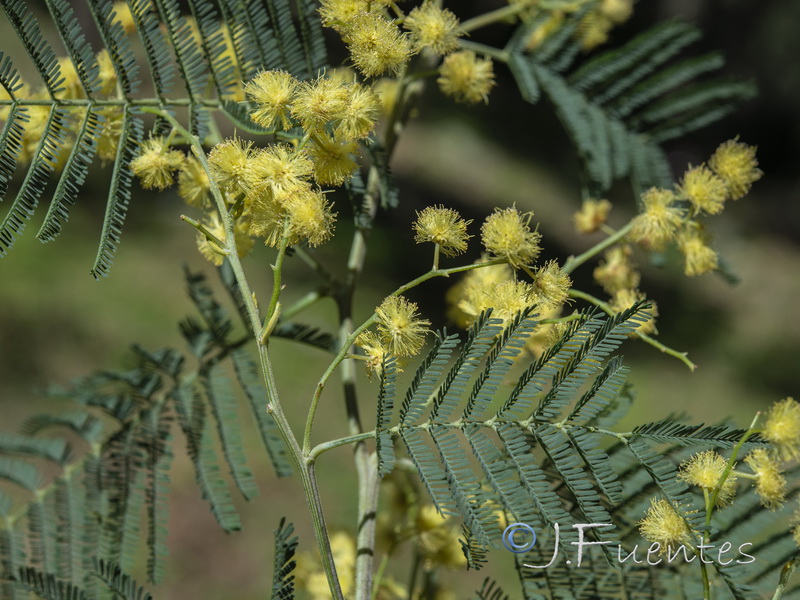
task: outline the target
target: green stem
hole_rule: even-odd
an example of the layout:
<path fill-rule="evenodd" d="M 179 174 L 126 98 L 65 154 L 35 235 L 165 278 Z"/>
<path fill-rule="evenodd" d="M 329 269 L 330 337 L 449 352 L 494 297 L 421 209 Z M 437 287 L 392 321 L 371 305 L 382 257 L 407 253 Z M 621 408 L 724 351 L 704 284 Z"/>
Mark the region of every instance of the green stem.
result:
<path fill-rule="evenodd" d="M 539 325 L 554 324 L 558 324 L 567 323 L 576 320 L 582 319 L 584 315 L 576 313 L 565 317 L 548 319 L 543 319 L 539 321 Z"/>
<path fill-rule="evenodd" d="M 707 511 L 706 520 L 706 527 L 710 526 L 711 522 L 712 513 L 717 501 L 720 491 L 724 485 L 732 470 L 739 453 L 749 438 L 759 432 L 757 428 L 757 423 L 761 414 L 759 411 L 755 416 L 748 429 L 734 447 L 721 476 L 711 495 L 711 509 Z"/>
<path fill-rule="evenodd" d="M 661 351 L 663 353 L 667 354 L 676 358 L 682 362 L 693 372 L 697 367 L 688 357 L 687 353 L 678 351 L 666 345 L 646 334 L 638 331 L 633 332 L 638 338 Z M 617 314 L 609 304 L 587 293 L 572 288 L 569 292 L 569 297 L 584 300 L 596 306 L 609 315 Z"/>
<path fill-rule="evenodd" d="M 370 439 L 375 438 L 375 430 L 361 433 L 319 444 L 310 451 L 307 456 L 307 461 L 314 461 L 319 455 L 332 449 Z"/>
<path fill-rule="evenodd" d="M 227 255 L 226 243 L 224 243 L 218 238 L 201 223 L 185 215 L 181 215 L 180 219 L 197 229 L 202 234 L 210 241 L 216 245 L 220 253 Z"/>
<path fill-rule="evenodd" d="M 483 14 L 464 21 L 459 28 L 464 32 L 470 32 L 478 29 L 501 21 L 505 21 L 516 15 L 529 7 L 525 3 L 519 2 Z"/>
<path fill-rule="evenodd" d="M 432 267 L 431 271 L 437 271 L 439 268 L 440 248 L 439 244 L 434 244 L 434 253 Z"/>
<path fill-rule="evenodd" d="M 339 352 L 330 364 L 319 381 L 316 388 L 308 413 L 303 441 L 303 455 L 309 455 L 311 447 L 311 433 L 314 419 L 322 392 L 328 380 L 338 366 L 346 357 L 350 348 L 360 334 L 376 321 L 377 316 L 374 313 L 370 318 L 354 331 L 350 334 L 341 346 Z"/>
<path fill-rule="evenodd" d="M 283 263 L 288 243 L 289 232 L 290 224 L 288 218 L 284 224 L 284 229 L 275 264 L 271 266 L 273 270 L 273 286 L 270 303 L 266 315 L 264 319 L 264 323 L 270 323 L 277 307 L 281 291 L 282 271 Z M 263 341 L 265 343 L 268 341 L 269 331 L 266 337 Z"/>
<path fill-rule="evenodd" d="M 579 266 L 606 249 L 615 244 L 626 236 L 630 231 L 632 227 L 632 222 L 629 222 L 628 224 L 588 250 L 577 256 L 572 256 L 567 259 L 562 270 L 564 273 L 569 274 Z"/>
<path fill-rule="evenodd" d="M 788 562 L 784 566 L 781 571 L 779 583 L 772 600 L 780 600 L 784 593 L 791 577 L 800 564 L 800 556 L 795 556 Z"/>
<path fill-rule="evenodd" d="M 311 306 L 324 297 L 324 295 L 318 290 L 314 290 L 309 292 L 290 306 L 282 310 L 281 318 L 287 320 Z"/>
<path fill-rule="evenodd" d="M 472 50 L 477 54 L 481 54 L 492 58 L 500 62 L 505 63 L 509 61 L 509 54 L 507 51 L 498 49 L 487 45 L 462 39 L 458 41 L 460 47 L 467 50 Z"/>
<path fill-rule="evenodd" d="M 315 475 L 313 463 L 306 463 L 296 438 L 282 410 L 266 345 L 261 343 L 259 339 L 262 327 L 261 321 L 253 296 L 236 250 L 234 232 L 234 221 L 230 216 L 223 196 L 211 173 L 205 152 L 199 140 L 188 131 L 169 113 L 153 109 L 142 110 L 160 115 L 188 139 L 192 140 L 191 149 L 208 175 L 212 194 L 225 227 L 227 246 L 229 252 L 228 261 L 234 273 L 249 318 L 252 331 L 257 341 L 260 360 L 267 393 L 268 404 L 267 409 L 272 416 L 301 476 L 304 492 L 310 511 L 316 539 L 333 600 L 344 600 L 334 562 Z"/>

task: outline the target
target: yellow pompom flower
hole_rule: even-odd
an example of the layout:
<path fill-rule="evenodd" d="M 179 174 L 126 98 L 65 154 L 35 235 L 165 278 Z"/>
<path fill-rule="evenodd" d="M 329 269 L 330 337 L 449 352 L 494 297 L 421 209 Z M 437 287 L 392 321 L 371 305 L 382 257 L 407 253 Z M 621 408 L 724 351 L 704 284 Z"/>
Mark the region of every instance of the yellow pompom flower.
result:
<path fill-rule="evenodd" d="M 370 3 L 366 0 L 321 0 L 319 11 L 323 25 L 333 29 L 340 33 L 344 33 L 347 28 L 358 15 L 369 10 Z"/>
<path fill-rule="evenodd" d="M 653 499 L 643 519 L 638 522 L 639 530 L 642 537 L 649 541 L 660 544 L 660 553 L 663 554 L 682 544 L 692 544 L 692 539 L 690 530 L 684 519 L 672 506 L 666 499 Z"/>
<path fill-rule="evenodd" d="M 726 141 L 719 146 L 709 161 L 709 166 L 726 184 L 730 197 L 735 200 L 743 197 L 748 193 L 753 183 L 762 177 L 763 173 L 758 167 L 758 162 L 756 158 L 756 148 L 738 142 L 738 137 L 733 140 Z"/>
<path fill-rule="evenodd" d="M 573 215 L 573 221 L 577 232 L 583 234 L 588 234 L 597 231 L 606 221 L 612 206 L 608 200 L 602 199 L 598 200 L 594 199 L 588 199 L 583 202 L 580 210 Z"/>
<path fill-rule="evenodd" d="M 334 122 L 334 135 L 339 139 L 349 141 L 366 138 L 370 135 L 380 114 L 380 100 L 375 92 L 369 87 L 357 84 L 351 84 L 348 90 L 348 96 L 345 108 Z"/>
<path fill-rule="evenodd" d="M 687 170 L 678 189 L 680 193 L 684 194 L 694 207 L 697 212 L 701 211 L 711 215 L 720 213 L 728 196 L 728 190 L 725 182 L 707 167 L 702 165 Z"/>
<path fill-rule="evenodd" d="M 418 52 L 426 48 L 440 55 L 446 54 L 458 48 L 458 39 L 462 33 L 459 27 L 460 23 L 457 17 L 449 10 L 441 8 L 434 2 L 430 0 L 425 0 L 421 6 L 415 8 L 407 14 L 403 25 L 410 33 L 414 50 Z"/>
<path fill-rule="evenodd" d="M 494 256 L 506 259 L 511 266 L 515 268 L 530 265 L 537 257 L 541 249 L 539 243 L 541 236 L 538 232 L 530 230 L 529 223 L 534 213 L 521 213 L 513 207 L 502 210 L 497 209 L 486 219 L 481 228 L 482 241 L 487 251 Z"/>
<path fill-rule="evenodd" d="M 305 152 L 296 150 L 287 144 L 274 144 L 256 152 L 248 159 L 247 164 L 248 169 L 245 178 L 246 188 L 251 195 L 257 195 L 261 193 L 267 188 L 280 200 L 298 190 L 308 186 L 308 181 L 314 172 L 314 166 L 311 160 Z"/>
<path fill-rule="evenodd" d="M 786 490 L 786 481 L 777 462 L 770 456 L 766 449 L 758 448 L 750 453 L 745 459 L 745 463 L 751 468 L 756 478 L 756 492 L 760 497 L 762 505 L 771 510 L 779 509 L 785 500 Z"/>
<path fill-rule="evenodd" d="M 210 188 L 210 184 L 208 176 L 204 168 L 196 158 L 189 156 L 182 166 L 178 176 L 178 195 L 190 206 L 198 208 L 205 208 L 210 205 L 209 192 Z"/>
<path fill-rule="evenodd" d="M 250 165 L 250 158 L 252 154 L 252 142 L 233 137 L 214 146 L 208 157 L 208 161 L 213 179 L 222 190 L 233 195 L 247 192 L 248 188 L 247 180 L 249 175 Z"/>
<path fill-rule="evenodd" d="M 593 275 L 596 282 L 600 284 L 609 296 L 621 290 L 638 288 L 641 278 L 639 273 L 634 267 L 631 259 L 632 253 L 631 245 L 623 244 L 612 247 L 606 252 L 603 261 L 595 268 Z"/>
<path fill-rule="evenodd" d="M 800 405 L 790 396 L 773 405 L 768 412 L 762 435 L 768 440 L 775 445 L 778 455 L 785 460 L 800 458 Z"/>
<path fill-rule="evenodd" d="M 534 285 L 535 295 L 537 302 L 542 308 L 549 309 L 555 309 L 567 301 L 569 289 L 571 288 L 572 282 L 568 274 L 564 273 L 561 269 L 556 260 L 552 260 L 537 269 L 535 273 Z"/>
<path fill-rule="evenodd" d="M 308 132 L 321 132 L 327 123 L 342 118 L 345 113 L 350 94 L 347 86 L 340 81 L 335 81 L 325 77 L 321 77 L 313 81 L 302 83 L 297 89 L 294 101 L 291 107 L 292 115 L 300 121 L 304 129 Z"/>
<path fill-rule="evenodd" d="M 289 73 L 278 70 L 260 71 L 244 88 L 244 92 L 249 99 L 257 104 L 257 108 L 250 113 L 252 120 L 256 123 L 268 128 L 274 128 L 279 127 L 285 130 L 291 128 L 290 109 L 298 83 L 296 79 Z"/>
<path fill-rule="evenodd" d="M 368 330 L 361 333 L 356 339 L 355 344 L 363 350 L 366 357 L 365 363 L 368 375 L 373 375 L 380 376 L 382 372 L 383 363 L 387 354 L 387 350 L 384 346 L 379 337 L 375 332 Z"/>
<path fill-rule="evenodd" d="M 645 299 L 645 295 L 640 291 L 633 289 L 625 289 L 616 291 L 611 299 L 610 306 L 618 314 L 631 307 L 638 302 Z M 638 326 L 637 331 L 644 334 L 657 333 L 655 322 L 655 318 L 658 314 L 657 305 L 651 300 L 651 307 L 648 311 L 651 315 L 650 319 Z"/>
<path fill-rule="evenodd" d="M 422 212 L 417 212 L 417 218 L 413 225 L 416 234 L 415 243 L 422 243 L 431 242 L 438 245 L 443 254 L 450 257 L 462 254 L 467 251 L 467 241 L 471 236 L 467 234 L 467 225 L 473 221 L 465 221 L 457 211 L 441 206 L 426 207 Z"/>
<path fill-rule="evenodd" d="M 331 206 L 323 193 L 318 190 L 313 190 L 309 188 L 295 193 L 284 203 L 290 226 L 290 244 L 294 245 L 301 241 L 313 247 L 327 242 L 333 235 L 336 214 L 332 212 Z"/>
<path fill-rule="evenodd" d="M 216 266 L 220 266 L 224 263 L 225 257 L 224 252 L 225 248 L 218 247 L 216 243 L 210 240 L 202 233 L 198 231 L 197 238 L 197 243 L 198 249 L 202 255 Z M 238 258 L 243 258 L 249 254 L 254 245 L 254 240 L 249 236 L 248 225 L 245 220 L 238 220 L 234 225 L 234 236 Z M 209 220 L 202 222 L 206 229 L 222 242 L 226 244 L 226 234 L 225 229 L 216 212 L 210 215 Z"/>
<path fill-rule="evenodd" d="M 340 186 L 350 178 L 358 166 L 352 156 L 358 151 L 358 144 L 353 141 L 337 141 L 324 134 L 314 137 L 314 142 L 308 149 L 308 153 L 313 163 L 314 179 L 321 185 L 329 185 Z"/>
<path fill-rule="evenodd" d="M 449 289 L 446 295 L 446 299 L 448 306 L 447 314 L 448 318 L 461 328 L 468 328 L 488 305 L 488 298 L 483 294 L 488 290 L 495 289 L 499 284 L 513 280 L 513 272 L 507 264 L 500 264 L 474 269 L 466 272 L 461 280 Z M 478 262 L 487 262 L 484 257 Z"/>
<path fill-rule="evenodd" d="M 423 347 L 430 322 L 419 318 L 417 312 L 417 304 L 412 302 L 401 296 L 391 296 L 386 298 L 376 310 L 378 331 L 383 345 L 392 354 L 398 357 L 412 356 L 418 353 Z"/>
<path fill-rule="evenodd" d="M 353 63 L 362 74 L 368 77 L 373 77 L 381 75 L 387 72 L 397 74 L 411 55 L 411 45 L 407 35 L 402 33 L 396 25 L 378 13 L 372 12 L 361 12 L 351 21 L 344 34 L 343 38 L 349 49 Z"/>
<path fill-rule="evenodd" d="M 674 238 L 678 228 L 682 221 L 683 211 L 678 207 L 673 205 L 675 198 L 671 191 L 657 188 L 651 188 L 642 195 L 642 202 L 645 210 L 634 218 L 631 233 L 631 238 L 655 250 L 663 249 L 666 244 Z"/>
<path fill-rule="evenodd" d="M 697 486 L 711 494 L 718 485 L 727 466 L 727 460 L 715 451 L 709 450 L 696 454 L 682 464 L 679 473 L 679 478 L 689 484 Z M 717 495 L 716 506 L 723 507 L 730 503 L 735 495 L 737 478 L 730 472 Z"/>
<path fill-rule="evenodd" d="M 251 206 L 251 216 L 250 231 L 254 235 L 265 239 L 265 244 L 277 248 L 286 232 L 288 246 L 304 242 L 312 246 L 317 246 L 329 240 L 333 233 L 335 217 L 327 200 L 322 193 L 307 186 L 293 190 L 291 195 L 287 196 L 279 201 L 270 193 L 259 196 Z"/>
<path fill-rule="evenodd" d="M 521 312 L 534 306 L 537 302 L 537 297 L 533 286 L 525 282 L 512 280 L 503 282 L 492 288 L 474 291 L 475 308 L 479 309 L 475 317 L 488 308 L 492 308 L 492 318 L 500 319 L 504 326 L 508 324 Z"/>
<path fill-rule="evenodd" d="M 138 177 L 143 188 L 162 190 L 170 186 L 175 182 L 173 173 L 181 167 L 185 159 L 185 155 L 181 152 L 170 148 L 162 136 L 149 139 L 142 143 L 136 158 L 131 163 L 131 170 Z"/>
<path fill-rule="evenodd" d="M 702 227 L 691 221 L 678 235 L 677 244 L 685 259 L 685 275 L 692 277 L 708 273 L 718 268 L 718 255 L 707 243 L 709 237 Z"/>
<path fill-rule="evenodd" d="M 473 104 L 483 101 L 488 104 L 488 95 L 491 89 L 495 85 L 492 60 L 478 58 L 474 52 L 467 50 L 451 53 L 444 60 L 439 70 L 440 75 L 437 81 L 443 93 L 454 98 L 458 102 Z"/>

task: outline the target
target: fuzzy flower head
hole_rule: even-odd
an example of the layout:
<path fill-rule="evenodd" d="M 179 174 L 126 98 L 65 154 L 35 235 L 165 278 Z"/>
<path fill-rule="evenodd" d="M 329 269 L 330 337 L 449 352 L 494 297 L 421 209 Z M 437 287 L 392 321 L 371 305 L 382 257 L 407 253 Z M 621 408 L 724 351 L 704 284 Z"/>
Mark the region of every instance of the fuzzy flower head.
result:
<path fill-rule="evenodd" d="M 416 355 L 423 347 L 430 322 L 418 318 L 417 309 L 417 304 L 412 302 L 401 296 L 391 296 L 386 298 L 376 310 L 378 331 L 382 343 L 390 353 L 400 358 Z"/>
<path fill-rule="evenodd" d="M 174 183 L 174 172 L 182 166 L 185 156 L 182 152 L 170 149 L 163 137 L 155 137 L 147 140 L 141 145 L 138 155 L 131 163 L 131 169 L 138 178 L 143 188 L 161 190 L 168 188 Z"/>
<path fill-rule="evenodd" d="M 326 134 L 315 137 L 313 144 L 308 149 L 308 153 L 313 163 L 314 179 L 321 185 L 328 185 L 339 186 L 346 182 L 357 168 L 353 155 L 358 151 L 358 144 L 353 141 L 339 141 L 329 138 Z"/>
<path fill-rule="evenodd" d="M 124 115 L 121 111 L 112 108 L 110 109 L 100 109 L 97 111 L 103 118 L 100 135 L 97 139 L 97 153 L 103 162 L 111 160 L 115 160 L 119 144 L 119 139 L 121 135 Z"/>
<path fill-rule="evenodd" d="M 181 167 L 178 177 L 178 195 L 185 201 L 187 205 L 197 208 L 205 208 L 210 206 L 209 196 L 210 184 L 208 176 L 204 168 L 196 158 L 189 156 Z"/>
<path fill-rule="evenodd" d="M 415 242 L 420 243 L 431 242 L 438 245 L 444 255 L 450 257 L 462 254 L 467 250 L 467 241 L 471 236 L 467 234 L 467 225 L 472 221 L 465 221 L 457 211 L 441 206 L 426 207 L 422 212 L 417 212 L 417 219 L 414 223 L 413 227 L 416 233 Z"/>
<path fill-rule="evenodd" d="M 467 50 L 463 50 L 449 55 L 445 58 L 439 70 L 440 75 L 437 81 L 443 93 L 454 98 L 458 102 L 470 104 L 475 104 L 481 101 L 488 104 L 488 95 L 491 89 L 495 84 L 492 60 L 478 58 L 474 52 Z"/>
<path fill-rule="evenodd" d="M 322 191 L 308 189 L 292 195 L 284 205 L 288 217 L 290 228 L 290 238 L 289 243 L 293 245 L 301 241 L 312 247 L 318 246 L 330 240 L 333 235 L 336 214 L 332 212 L 331 206 Z"/>
<path fill-rule="evenodd" d="M 344 33 L 356 17 L 362 13 L 369 11 L 369 4 L 368 0 L 321 0 L 319 12 L 324 26 L 331 28 L 340 33 Z"/>
<path fill-rule="evenodd" d="M 678 189 L 691 203 L 697 212 L 703 212 L 711 215 L 720 213 L 728 196 L 728 190 L 725 182 L 707 167 L 702 165 L 697 167 L 691 167 L 685 173 Z"/>
<path fill-rule="evenodd" d="M 488 297 L 486 297 L 486 291 L 494 289 L 501 283 L 513 281 L 513 272 L 506 263 L 469 270 L 459 282 L 449 289 L 446 295 L 448 306 L 447 317 L 458 326 L 466 330 L 489 305 Z M 478 262 L 487 262 L 485 258 Z"/>
<path fill-rule="evenodd" d="M 555 260 L 551 260 L 541 267 L 538 268 L 535 274 L 534 286 L 537 302 L 542 308 L 549 309 L 553 309 L 558 307 L 562 304 L 567 301 L 569 289 L 571 288 L 572 282 L 569 276 L 563 272 Z"/>
<path fill-rule="evenodd" d="M 313 173 L 313 164 L 310 158 L 302 151 L 298 151 L 286 144 L 274 144 L 253 154 L 247 163 L 248 169 L 246 177 L 246 185 L 249 192 L 258 194 L 268 187 L 274 195 L 280 199 L 291 195 L 297 190 L 307 187 L 309 179 Z"/>
<path fill-rule="evenodd" d="M 691 485 L 697 486 L 710 493 L 715 489 L 722 477 L 727 465 L 727 460 L 715 451 L 709 450 L 697 454 L 682 464 L 679 474 L 679 478 Z M 716 502 L 718 508 L 728 505 L 735 495 L 736 489 L 736 478 L 733 474 L 729 474 L 719 491 Z"/>
<path fill-rule="evenodd" d="M 247 98 L 258 105 L 250 114 L 252 121 L 267 128 L 276 128 L 287 129 L 291 128 L 290 109 L 298 84 L 297 80 L 289 73 L 278 70 L 260 71 L 244 88 Z"/>
<path fill-rule="evenodd" d="M 208 238 L 203 234 L 198 231 L 197 238 L 197 244 L 199 252 L 208 260 L 216 266 L 221 266 L 225 260 L 224 249 L 219 247 L 216 243 Z M 244 220 L 240 220 L 235 223 L 234 230 L 234 236 L 238 257 L 243 258 L 249 254 L 254 245 L 253 239 L 250 237 L 247 224 Z M 226 234 L 224 226 L 220 220 L 218 214 L 215 212 L 210 215 L 208 220 L 203 223 L 207 230 L 211 233 L 219 240 L 224 243 L 226 242 Z"/>
<path fill-rule="evenodd" d="M 592 199 L 588 199 L 583 202 L 581 209 L 573 215 L 573 221 L 577 232 L 583 234 L 588 234 L 597 231 L 606 221 L 612 206 L 608 200 L 603 199 L 599 200 Z"/>
<path fill-rule="evenodd" d="M 633 289 L 625 289 L 623 290 L 618 290 L 613 296 L 610 303 L 611 308 L 617 313 L 620 313 L 631 307 L 638 302 L 645 299 L 645 295 L 640 291 Z M 652 301 L 650 301 L 651 307 L 647 312 L 651 315 L 649 319 L 639 325 L 636 331 L 644 334 L 657 333 L 655 322 L 655 318 L 658 314 L 657 305 Z"/>
<path fill-rule="evenodd" d="M 367 374 L 370 376 L 374 375 L 381 376 L 384 361 L 387 355 L 387 350 L 382 343 L 380 337 L 373 331 L 368 330 L 361 333 L 354 343 L 362 349 L 366 357 L 366 364 Z"/>
<path fill-rule="evenodd" d="M 679 207 L 673 205 L 675 198 L 671 191 L 657 188 L 651 188 L 643 194 L 642 201 L 645 210 L 634 219 L 630 237 L 635 241 L 639 242 L 655 250 L 663 249 L 667 242 L 673 239 L 682 220 L 683 212 Z"/>
<path fill-rule="evenodd" d="M 297 89 L 296 96 L 291 108 L 292 115 L 300 121 L 304 129 L 308 132 L 320 132 L 328 122 L 342 118 L 345 114 L 350 94 L 347 87 L 343 82 L 324 77 L 321 77 L 313 81 L 302 83 Z"/>
<path fill-rule="evenodd" d="M 785 460 L 800 458 L 800 405 L 793 398 L 789 397 L 774 404 L 768 412 L 762 435 L 768 440 L 775 445 L 778 455 Z"/>
<path fill-rule="evenodd" d="M 486 219 L 481 228 L 482 241 L 487 251 L 497 257 L 506 259 L 513 268 L 530 265 L 537 257 L 541 249 L 539 243 L 541 236 L 538 232 L 530 230 L 529 222 L 534 213 L 521 213 L 513 207 L 502 210 L 497 209 Z"/>
<path fill-rule="evenodd" d="M 775 510 L 781 507 L 785 499 L 786 493 L 786 481 L 777 462 L 770 456 L 766 449 L 758 448 L 750 453 L 745 459 L 745 463 L 751 468 L 756 478 L 756 492 L 760 497 L 762 505 L 771 510 Z"/>
<path fill-rule="evenodd" d="M 379 76 L 387 72 L 397 74 L 411 55 L 411 44 L 407 35 L 403 34 L 396 25 L 378 13 L 372 12 L 362 12 L 351 21 L 344 33 L 343 38 L 349 49 L 353 63 L 362 74 L 368 77 Z"/>
<path fill-rule="evenodd" d="M 326 242 L 332 237 L 336 215 L 332 211 L 324 194 L 307 186 L 298 189 L 284 199 L 278 200 L 270 193 L 263 194 L 252 203 L 250 230 L 253 235 L 263 238 L 268 246 L 277 247 L 281 244 L 283 237 L 287 235 L 287 245 L 291 246 L 303 242 L 311 246 L 316 246 Z"/>
<path fill-rule="evenodd" d="M 685 275 L 692 277 L 708 273 L 718 269 L 718 255 L 708 244 L 708 236 L 704 229 L 698 224 L 691 222 L 678 234 L 677 240 L 678 246 L 685 259 Z"/>
<path fill-rule="evenodd" d="M 244 193 L 248 190 L 247 182 L 250 171 L 250 158 L 252 154 L 252 142 L 233 137 L 217 144 L 211 151 L 208 157 L 208 161 L 213 179 L 223 191 L 233 195 Z"/>
<path fill-rule="evenodd" d="M 380 113 L 380 99 L 372 88 L 358 84 L 348 85 L 348 96 L 345 108 L 334 122 L 334 134 L 337 139 L 349 141 L 367 138 L 373 130 Z"/>
<path fill-rule="evenodd" d="M 762 177 L 763 173 L 758 167 L 758 162 L 756 158 L 756 148 L 738 142 L 738 138 L 725 142 L 719 146 L 709 161 L 709 166 L 723 181 L 727 187 L 729 196 L 734 200 L 742 198 L 748 193 L 753 183 Z"/>
<path fill-rule="evenodd" d="M 638 523 L 641 536 L 651 542 L 660 544 L 660 553 L 665 553 L 682 544 L 692 544 L 692 539 L 690 530 L 684 519 L 672 506 L 666 499 L 652 499 L 650 507 L 647 511 L 644 518 Z"/>
<path fill-rule="evenodd" d="M 634 268 L 631 257 L 632 251 L 630 245 L 624 244 L 613 247 L 605 252 L 604 259 L 593 272 L 594 280 L 600 284 L 610 296 L 621 290 L 638 288 L 641 278 L 639 272 Z"/>
<path fill-rule="evenodd" d="M 404 22 L 404 27 L 410 32 L 414 50 L 418 52 L 427 48 L 440 55 L 444 55 L 458 48 L 458 39 L 461 34 L 459 20 L 451 11 L 439 7 L 432 0 L 426 0 L 422 5 L 413 9 L 407 16 Z"/>

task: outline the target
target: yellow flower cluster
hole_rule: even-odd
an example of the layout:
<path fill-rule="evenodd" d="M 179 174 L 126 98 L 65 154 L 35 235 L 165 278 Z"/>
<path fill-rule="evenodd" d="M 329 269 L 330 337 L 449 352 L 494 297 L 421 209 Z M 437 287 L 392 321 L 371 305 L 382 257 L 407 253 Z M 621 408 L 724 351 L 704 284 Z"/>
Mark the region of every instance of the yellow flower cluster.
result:
<path fill-rule="evenodd" d="M 717 253 L 710 247 L 710 237 L 701 223 L 696 220 L 699 216 L 720 214 L 727 200 L 741 198 L 763 174 L 757 167 L 755 148 L 740 143 L 736 140 L 729 140 L 718 147 L 706 165 L 689 167 L 674 191 L 656 188 L 648 190 L 642 197 L 644 211 L 634 219 L 630 238 L 648 248 L 661 251 L 669 242 L 676 242 L 685 259 L 685 275 L 690 276 L 702 275 L 718 268 Z"/>

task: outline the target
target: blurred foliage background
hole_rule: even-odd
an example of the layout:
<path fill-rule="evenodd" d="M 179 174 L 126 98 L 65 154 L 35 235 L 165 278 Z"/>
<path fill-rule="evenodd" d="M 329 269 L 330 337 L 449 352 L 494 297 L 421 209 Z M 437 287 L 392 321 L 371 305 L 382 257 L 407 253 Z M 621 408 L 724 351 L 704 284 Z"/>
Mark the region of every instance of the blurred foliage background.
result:
<path fill-rule="evenodd" d="M 756 145 L 764 177 L 746 198 L 730 205 L 712 224 L 717 246 L 743 280 L 733 287 L 714 275 L 687 280 L 678 264 L 646 268 L 641 287 L 658 303 L 660 340 L 689 354 L 699 368 L 695 373 L 649 346 L 628 342 L 623 349 L 638 398 L 630 423 L 656 419 L 686 411 L 694 421 L 714 422 L 729 416 L 746 426 L 754 412 L 785 396 L 800 393 L 800 310 L 800 247 L 797 233 L 800 227 L 800 71 L 794 58 L 800 54 L 800 4 L 794 0 L 639 0 L 632 19 L 612 33 L 611 45 L 626 40 L 652 24 L 671 18 L 695 23 L 706 34 L 696 47 L 703 51 L 718 49 L 726 56 L 728 76 L 755 81 L 760 95 L 723 121 L 667 146 L 676 174 L 706 159 L 721 142 L 739 135 L 744 143 Z M 12 431 L 31 413 L 63 409 L 45 402 L 36 391 L 98 369 L 123 366 L 129 344 L 136 341 L 150 348 L 180 344 L 176 323 L 191 309 L 183 289 L 182 264 L 214 274 L 196 251 L 194 230 L 177 219 L 185 209 L 173 193 L 148 194 L 137 187 L 111 278 L 97 282 L 88 275 L 102 221 L 109 172 L 96 166 L 62 236 L 53 244 L 41 245 L 29 231 L 0 263 L 0 403 L 3 430 Z M 435 85 L 429 86 L 413 122 L 402 137 L 393 164 L 401 190 L 401 207 L 380 217 L 373 232 L 358 305 L 363 316 L 391 289 L 417 275 L 430 260 L 428 247 L 414 247 L 411 226 L 416 210 L 437 202 L 457 209 L 473 221 L 472 234 L 495 205 L 535 211 L 547 260 L 581 252 L 598 240 L 575 235 L 570 218 L 581 202 L 573 148 L 549 106 L 523 104 L 508 71 L 501 67 L 488 106 L 462 108 L 441 97 Z M 271 532 L 284 514 L 298 524 L 303 549 L 314 549 L 299 484 L 275 479 L 260 452 L 252 465 L 261 478 L 262 496 L 243 509 L 244 532 L 228 537 L 219 530 L 198 494 L 187 460 L 181 455 L 174 470 L 168 577 L 160 598 L 261 598 L 271 575 Z M 273 353 L 290 421 L 300 426 L 315 382 L 327 362 L 320 352 L 277 340 Z M 354 478 L 349 448 L 327 454 L 318 469 L 330 528 L 353 530 L 355 515 Z M 332 384 L 322 405 L 317 441 L 345 435 L 343 402 Z M 445 324 L 443 295 L 452 281 L 435 281 L 412 295 L 437 328 Z M 316 254 L 336 270 L 343 263 L 351 232 L 348 207 L 342 202 L 336 238 Z M 287 260 L 286 295 L 295 299 L 316 284 L 313 273 L 298 259 Z M 244 262 L 261 297 L 268 293 L 271 250 L 260 248 Z M 612 191 L 611 226 L 623 224 L 636 208 L 627 182 L 620 182 Z M 465 17 L 499 6 L 500 2 L 461 0 L 449 7 Z M 313 323 L 335 328 L 333 303 L 322 302 L 310 312 Z M 10 25 L 0 18 L 0 35 L 5 51 L 20 57 Z M 496 25 L 474 39 L 502 45 L 510 30 Z M 591 282 L 591 267 L 577 274 L 579 287 L 601 293 Z M 463 578 L 468 590 L 477 588 L 486 571 Z M 375 387 L 363 380 L 362 403 L 368 407 Z M 487 568 L 495 576 L 504 570 L 496 560 Z M 332 41 L 332 63 L 344 56 Z M 475 239 L 468 261 L 480 253 Z M 31 10 L 42 10 L 43 3 L 31 1 Z"/>

